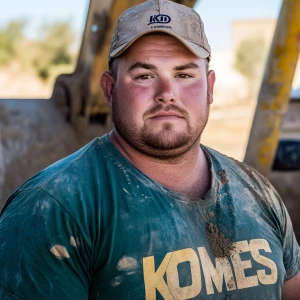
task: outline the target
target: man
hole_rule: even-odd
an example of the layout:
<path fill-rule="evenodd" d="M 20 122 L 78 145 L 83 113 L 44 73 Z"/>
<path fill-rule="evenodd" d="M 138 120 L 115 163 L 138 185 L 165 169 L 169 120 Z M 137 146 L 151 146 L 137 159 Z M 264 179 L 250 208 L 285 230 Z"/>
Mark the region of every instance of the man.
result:
<path fill-rule="evenodd" d="M 109 134 L 95 140 L 77 152 L 49 167 L 21 186 L 8 200 L 1 215 L 1 299 L 215 299 L 281 299 L 296 299 L 300 299 L 300 254 L 287 211 L 275 190 L 262 176 L 247 166 L 199 144 L 200 137 L 208 118 L 209 107 L 213 100 L 214 72 L 208 69 L 210 50 L 200 17 L 191 9 L 167 0 L 150 0 L 128 10 L 120 17 L 113 37 L 109 56 L 110 72 L 103 72 L 100 81 L 107 103 L 112 109 L 114 128 Z"/>

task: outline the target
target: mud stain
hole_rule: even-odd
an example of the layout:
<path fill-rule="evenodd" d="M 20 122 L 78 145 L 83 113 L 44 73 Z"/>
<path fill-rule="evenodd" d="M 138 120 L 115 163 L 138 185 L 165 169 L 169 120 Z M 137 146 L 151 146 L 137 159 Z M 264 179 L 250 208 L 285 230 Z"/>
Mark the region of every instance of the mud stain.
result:
<path fill-rule="evenodd" d="M 213 218 L 215 216 L 214 213 L 215 212 L 210 211 L 212 212 L 208 212 L 207 217 L 209 218 Z"/>
<path fill-rule="evenodd" d="M 220 178 L 222 184 L 225 184 L 229 182 L 228 178 L 227 177 L 226 171 L 223 169 L 222 169 L 218 171 L 218 175 Z"/>
<path fill-rule="evenodd" d="M 227 289 L 228 291 L 235 290 L 236 288 L 236 286 L 235 281 L 233 277 L 231 277 L 227 283 Z"/>
<path fill-rule="evenodd" d="M 207 238 L 208 238 L 213 255 L 217 258 L 218 257 L 223 258 L 221 257 L 226 257 L 230 256 L 231 252 L 235 249 L 231 242 L 226 238 L 225 238 L 223 234 L 219 232 L 218 228 L 212 223 L 207 223 L 206 230 Z"/>
<path fill-rule="evenodd" d="M 244 179 L 244 183 L 252 192 L 256 200 L 260 203 L 266 207 L 266 209 L 270 209 L 270 206 L 273 205 L 274 201 L 272 200 L 273 196 L 273 190 L 272 186 L 268 180 L 262 175 L 257 171 L 246 164 L 238 161 L 232 158 L 231 159 L 249 176 L 250 180 Z"/>
<path fill-rule="evenodd" d="M 258 182 L 256 181 L 261 180 L 266 187 L 270 188 L 271 186 L 271 185 L 267 179 L 262 175 L 254 169 L 249 166 L 246 164 L 234 159 L 235 158 L 230 158 L 251 178 L 251 180 L 254 182 Z"/>

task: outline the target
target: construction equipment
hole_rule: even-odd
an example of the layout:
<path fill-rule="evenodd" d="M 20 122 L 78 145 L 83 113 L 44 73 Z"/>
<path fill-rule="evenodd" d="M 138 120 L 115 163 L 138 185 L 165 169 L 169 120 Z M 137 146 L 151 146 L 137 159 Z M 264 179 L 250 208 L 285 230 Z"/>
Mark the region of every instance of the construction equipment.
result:
<path fill-rule="evenodd" d="M 119 15 L 128 7 L 139 4 L 143 0 L 90 0 L 89 8 L 79 56 L 76 68 L 73 74 L 64 74 L 57 77 L 51 100 L 30 99 L 0 100 L 0 208 L 11 192 L 23 182 L 39 171 L 61 158 L 77 150 L 88 141 L 109 131 L 112 125 L 110 112 L 106 105 L 98 83 L 101 72 L 108 68 L 107 61 L 110 40 L 114 26 Z M 296 142 L 299 137 L 300 101 L 289 102 L 291 86 L 300 48 L 300 0 L 283 0 L 282 6 L 262 85 L 245 160 L 249 164 L 257 169 L 268 177 L 282 196 L 292 218 L 297 236 L 300 240 L 300 223 L 298 219 L 300 193 L 296 185 L 300 180 L 300 172 L 297 166 L 300 148 Z M 192 7 L 196 0 L 177 0 L 176 2 Z"/>
<path fill-rule="evenodd" d="M 283 0 L 283 1 L 267 63 L 260 91 L 248 145 L 245 158 L 245 162 L 256 169 L 268 178 L 275 187 L 283 199 L 290 213 L 296 234 L 300 238 L 300 220 L 298 216 L 300 209 L 300 192 L 296 185 L 300 180 L 300 101 L 296 99 L 290 100 L 291 89 L 300 49 L 300 2 L 297 0 Z"/>
<path fill-rule="evenodd" d="M 110 42 L 114 27 L 119 16 L 127 8 L 143 2 L 143 0 L 90 0 L 88 12 L 78 60 L 74 73 L 60 75 L 57 79 L 54 87 L 52 96 L 50 100 L 33 99 L 27 100 L 14 99 L 0 100 L 0 209 L 10 193 L 27 179 L 57 160 L 70 154 L 94 138 L 102 135 L 110 130 L 112 126 L 110 112 L 107 107 L 101 90 L 99 86 L 99 80 L 101 72 L 108 69 L 107 61 Z M 197 0 L 177 0 L 176 2 L 192 7 Z"/>

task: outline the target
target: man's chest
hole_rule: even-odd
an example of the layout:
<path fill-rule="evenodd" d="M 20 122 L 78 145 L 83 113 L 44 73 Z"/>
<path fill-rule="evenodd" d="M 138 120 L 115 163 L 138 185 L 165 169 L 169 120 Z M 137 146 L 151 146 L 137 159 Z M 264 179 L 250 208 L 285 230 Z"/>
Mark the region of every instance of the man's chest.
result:
<path fill-rule="evenodd" d="M 275 232 L 263 218 L 258 222 L 257 218 L 233 209 L 225 214 L 220 213 L 217 206 L 200 207 L 193 205 L 184 205 L 175 201 L 158 200 L 144 194 L 138 204 L 132 197 L 119 206 L 112 218 L 114 222 L 108 235 L 105 263 L 95 276 L 93 286 L 103 299 L 198 299 L 205 297 L 212 299 L 222 299 L 226 297 L 232 299 L 279 298 L 284 275 L 284 269 L 282 259 L 282 250 Z"/>

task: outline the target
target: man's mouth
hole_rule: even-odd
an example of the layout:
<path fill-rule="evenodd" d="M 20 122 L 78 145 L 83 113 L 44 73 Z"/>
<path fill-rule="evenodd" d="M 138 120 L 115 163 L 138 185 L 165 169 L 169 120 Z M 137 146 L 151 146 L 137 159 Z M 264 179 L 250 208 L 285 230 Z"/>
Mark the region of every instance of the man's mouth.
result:
<path fill-rule="evenodd" d="M 173 119 L 184 118 L 181 115 L 176 112 L 172 111 L 162 111 L 158 112 L 151 116 L 150 117 L 149 119 L 164 119 L 169 120 Z"/>

